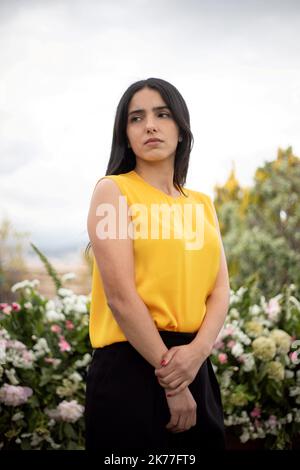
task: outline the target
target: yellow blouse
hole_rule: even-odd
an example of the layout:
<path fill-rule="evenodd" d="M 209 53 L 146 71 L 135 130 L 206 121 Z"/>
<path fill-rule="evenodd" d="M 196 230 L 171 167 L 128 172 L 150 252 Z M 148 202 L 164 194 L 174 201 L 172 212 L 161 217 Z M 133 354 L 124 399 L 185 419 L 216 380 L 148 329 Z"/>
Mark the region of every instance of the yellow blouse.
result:
<path fill-rule="evenodd" d="M 133 170 L 124 174 L 103 176 L 115 181 L 128 204 L 135 235 L 133 239 L 136 290 L 150 312 L 158 330 L 165 330 L 183 332 L 197 332 L 206 313 L 206 300 L 213 289 L 220 264 L 221 246 L 214 217 L 213 205 L 209 196 L 201 192 L 182 188 L 186 196 L 172 197 L 148 183 Z M 108 306 L 100 273 L 94 256 L 93 265 L 89 330 L 92 347 L 97 348 L 116 342 L 127 340 Z M 140 231 L 140 237 L 136 236 Z"/>

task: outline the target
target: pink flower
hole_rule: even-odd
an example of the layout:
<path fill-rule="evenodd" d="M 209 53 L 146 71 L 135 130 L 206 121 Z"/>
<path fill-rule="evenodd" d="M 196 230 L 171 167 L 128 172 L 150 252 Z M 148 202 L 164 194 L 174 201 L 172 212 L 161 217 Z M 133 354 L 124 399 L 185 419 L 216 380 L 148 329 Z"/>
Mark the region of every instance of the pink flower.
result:
<path fill-rule="evenodd" d="M 236 343 L 234 340 L 230 340 L 227 344 L 227 347 L 231 349 L 233 348 Z"/>
<path fill-rule="evenodd" d="M 65 324 L 67 329 L 70 330 L 74 329 L 74 323 L 73 325 L 72 321 L 68 320 L 66 320 Z"/>
<path fill-rule="evenodd" d="M 22 357 L 25 363 L 29 364 L 33 362 L 34 358 L 32 351 L 24 350 L 22 353 Z"/>
<path fill-rule="evenodd" d="M 257 407 L 255 407 L 251 413 L 250 412 L 251 417 L 256 418 L 260 418 L 261 416 L 261 409 Z"/>
<path fill-rule="evenodd" d="M 0 310 L 2 310 L 10 304 L 7 303 L 0 303 Z"/>
<path fill-rule="evenodd" d="M 228 362 L 228 357 L 226 353 L 221 353 L 218 355 L 218 359 L 221 364 L 224 364 Z"/>
<path fill-rule="evenodd" d="M 84 407 L 81 405 L 75 400 L 67 401 L 65 400 L 59 404 L 57 408 L 59 412 L 61 419 L 66 422 L 71 422 L 73 423 L 77 421 L 83 415 L 84 411 Z"/>
<path fill-rule="evenodd" d="M 220 340 L 218 341 L 216 341 L 214 345 L 214 348 L 217 349 L 223 349 L 224 347 L 224 342 Z"/>
<path fill-rule="evenodd" d="M 279 303 L 277 299 L 273 298 L 274 299 L 270 299 L 266 306 L 265 310 L 268 315 L 270 319 L 276 320 L 278 315 L 280 311 L 280 307 Z"/>
<path fill-rule="evenodd" d="M 51 331 L 55 333 L 60 333 L 61 331 L 61 327 L 58 325 L 55 324 L 51 326 Z"/>
<path fill-rule="evenodd" d="M 17 311 L 21 310 L 21 307 L 18 303 L 14 302 L 11 304 L 13 311 Z"/>
<path fill-rule="evenodd" d="M 33 390 L 28 387 L 17 386 L 5 384 L 0 388 L 0 402 L 2 402 L 8 406 L 18 406 L 27 402 L 28 398 L 33 394 Z"/>
<path fill-rule="evenodd" d="M 7 315 L 9 315 L 11 313 L 12 309 L 12 308 L 11 306 L 7 304 L 4 308 L 3 306 L 2 312 Z"/>
<path fill-rule="evenodd" d="M 272 428 L 276 427 L 277 421 L 277 420 L 276 416 L 272 415 L 271 414 L 268 420 L 268 422 L 271 428 L 272 426 Z"/>
<path fill-rule="evenodd" d="M 234 334 L 235 330 L 235 328 L 231 326 L 227 326 L 225 329 L 225 335 L 230 335 Z"/>
<path fill-rule="evenodd" d="M 7 342 L 7 346 L 18 351 L 22 351 L 26 350 L 26 345 L 23 343 L 17 340 L 8 340 Z"/>
<path fill-rule="evenodd" d="M 261 428 L 261 421 L 260 423 L 259 419 L 255 419 L 254 421 L 255 427 L 258 428 L 256 429 Z"/>
<path fill-rule="evenodd" d="M 49 357 L 45 357 L 44 360 L 46 363 L 50 363 L 53 364 L 55 360 L 54 358 Z"/>
<path fill-rule="evenodd" d="M 297 364 L 298 360 L 298 356 L 297 351 L 295 351 L 289 354 L 289 355 L 291 362 Z"/>
<path fill-rule="evenodd" d="M 59 359 L 54 358 L 50 357 L 45 357 L 44 360 L 45 362 L 54 365 L 52 366 L 56 366 L 60 364 L 61 360 Z"/>
<path fill-rule="evenodd" d="M 72 350 L 71 349 L 71 347 L 69 343 L 67 342 L 63 336 L 60 336 L 59 347 L 61 352 L 68 351 Z"/>

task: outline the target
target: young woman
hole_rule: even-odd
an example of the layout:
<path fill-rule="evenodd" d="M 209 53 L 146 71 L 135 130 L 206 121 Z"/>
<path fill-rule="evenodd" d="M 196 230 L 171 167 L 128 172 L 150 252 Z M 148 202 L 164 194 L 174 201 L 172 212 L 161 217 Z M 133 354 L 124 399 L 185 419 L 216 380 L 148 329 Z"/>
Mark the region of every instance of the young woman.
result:
<path fill-rule="evenodd" d="M 87 224 L 93 255 L 93 272 L 90 317 L 90 339 L 94 352 L 87 379 L 85 416 L 87 449 L 152 448 L 171 449 L 223 449 L 225 445 L 223 413 L 219 387 L 209 357 L 216 338 L 223 325 L 229 304 L 229 283 L 227 266 L 215 209 L 209 196 L 199 191 L 184 189 L 193 140 L 188 109 L 179 91 L 167 81 L 155 77 L 133 83 L 124 93 L 118 106 L 114 126 L 111 154 L 106 173 L 96 184 L 91 200 Z"/>

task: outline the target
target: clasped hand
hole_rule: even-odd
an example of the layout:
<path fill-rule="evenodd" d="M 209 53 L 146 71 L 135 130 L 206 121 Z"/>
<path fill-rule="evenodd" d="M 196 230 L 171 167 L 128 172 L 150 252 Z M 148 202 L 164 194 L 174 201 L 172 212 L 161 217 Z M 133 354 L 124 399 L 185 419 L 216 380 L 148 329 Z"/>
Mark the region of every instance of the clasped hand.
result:
<path fill-rule="evenodd" d="M 176 346 L 169 349 L 162 357 L 161 367 L 155 369 L 155 373 L 161 386 L 166 389 L 168 389 L 167 396 L 173 396 L 179 393 L 187 387 L 191 383 L 192 383 L 200 368 L 205 358 L 201 356 L 201 354 L 194 349 L 191 344 L 186 345 Z"/>

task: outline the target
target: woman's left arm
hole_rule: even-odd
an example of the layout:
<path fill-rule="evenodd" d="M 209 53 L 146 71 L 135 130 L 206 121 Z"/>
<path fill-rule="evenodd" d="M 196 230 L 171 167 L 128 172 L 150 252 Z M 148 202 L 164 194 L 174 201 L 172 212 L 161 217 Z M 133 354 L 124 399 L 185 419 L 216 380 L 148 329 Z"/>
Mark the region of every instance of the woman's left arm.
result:
<path fill-rule="evenodd" d="M 172 396 L 178 393 L 191 383 L 195 377 L 202 364 L 210 354 L 216 339 L 223 326 L 228 311 L 230 299 L 230 287 L 227 263 L 216 212 L 212 203 L 214 211 L 214 215 L 219 236 L 221 248 L 221 256 L 219 269 L 214 287 L 206 302 L 206 314 L 199 330 L 195 338 L 187 345 L 173 347 L 163 354 L 162 360 L 165 361 L 161 368 L 154 370 L 159 382 L 163 387 L 168 389 L 168 394 Z"/>
<path fill-rule="evenodd" d="M 199 351 L 200 356 L 207 358 L 210 354 L 216 339 L 222 327 L 223 327 L 228 310 L 230 301 L 230 286 L 229 277 L 226 258 L 220 230 L 217 216 L 213 203 L 212 205 L 217 229 L 220 241 L 221 251 L 220 267 L 213 290 L 207 300 L 206 303 L 207 310 L 204 319 L 196 336 L 190 344 L 197 351 Z"/>

